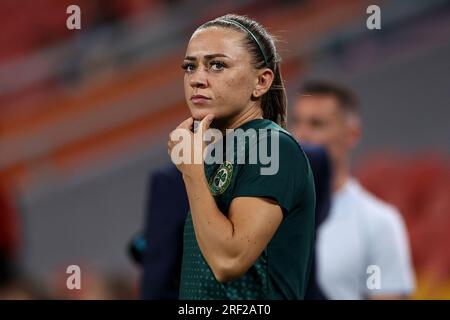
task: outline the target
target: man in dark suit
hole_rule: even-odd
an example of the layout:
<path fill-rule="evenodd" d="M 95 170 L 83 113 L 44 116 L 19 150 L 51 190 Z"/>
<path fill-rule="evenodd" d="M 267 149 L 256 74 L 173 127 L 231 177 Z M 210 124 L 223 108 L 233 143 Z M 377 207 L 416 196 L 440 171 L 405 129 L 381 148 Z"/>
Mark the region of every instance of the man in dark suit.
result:
<path fill-rule="evenodd" d="M 179 281 L 181 271 L 181 267 L 183 247 L 183 230 L 186 217 L 189 207 L 188 200 L 181 174 L 173 164 L 168 165 L 168 166 L 158 170 L 151 175 L 150 190 L 146 213 L 146 221 L 144 233 L 144 237 L 146 245 L 143 254 L 143 273 L 141 291 L 142 299 L 178 299 Z"/>
<path fill-rule="evenodd" d="M 173 164 L 153 172 L 150 178 L 149 195 L 147 206 L 144 235 L 139 236 L 134 239 L 130 247 L 136 260 L 141 261 L 143 269 L 141 295 L 143 299 L 178 299 L 179 281 L 183 248 L 183 228 L 189 206 L 184 184 L 180 173 Z M 316 192 L 316 229 L 327 216 L 330 205 L 330 188 L 331 172 L 328 157 L 324 149 L 318 147 L 301 145 L 308 157 L 313 172 Z M 305 299 L 326 299 L 317 284 L 315 273 L 315 258 L 311 270 L 310 281 Z"/>

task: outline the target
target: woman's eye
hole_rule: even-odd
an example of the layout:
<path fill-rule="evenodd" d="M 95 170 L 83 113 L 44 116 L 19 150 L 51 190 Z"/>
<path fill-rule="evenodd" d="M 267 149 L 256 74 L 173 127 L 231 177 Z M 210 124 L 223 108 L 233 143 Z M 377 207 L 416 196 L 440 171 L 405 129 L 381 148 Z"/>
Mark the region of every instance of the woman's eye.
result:
<path fill-rule="evenodd" d="M 211 65 L 211 69 L 215 71 L 219 71 L 224 69 L 225 68 L 225 64 L 221 62 L 217 61 L 212 61 L 210 65 Z"/>
<path fill-rule="evenodd" d="M 181 66 L 184 71 L 185 69 L 185 72 L 191 72 L 195 69 L 195 65 L 192 63 L 183 63 L 185 64 L 181 64 L 183 65 Z"/>

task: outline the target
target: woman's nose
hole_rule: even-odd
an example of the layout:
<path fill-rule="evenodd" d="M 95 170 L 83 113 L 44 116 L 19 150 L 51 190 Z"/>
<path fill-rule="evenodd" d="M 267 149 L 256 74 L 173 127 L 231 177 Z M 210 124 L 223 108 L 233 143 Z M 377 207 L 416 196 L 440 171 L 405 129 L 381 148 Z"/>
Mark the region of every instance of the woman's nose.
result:
<path fill-rule="evenodd" d="M 191 76 L 190 81 L 190 85 L 194 88 L 203 88 L 207 86 L 208 84 L 207 76 L 206 71 L 202 68 L 198 68 Z"/>

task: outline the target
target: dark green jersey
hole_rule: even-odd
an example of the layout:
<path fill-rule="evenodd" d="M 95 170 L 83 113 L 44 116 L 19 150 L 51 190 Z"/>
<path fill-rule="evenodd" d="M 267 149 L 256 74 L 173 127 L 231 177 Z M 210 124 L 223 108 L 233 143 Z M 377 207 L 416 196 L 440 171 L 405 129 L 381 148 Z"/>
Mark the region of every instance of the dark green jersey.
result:
<path fill-rule="evenodd" d="M 246 123 L 239 128 L 247 132 L 257 132 L 257 140 L 246 139 L 244 145 L 235 143 L 233 161 L 225 161 L 221 164 L 205 164 L 205 173 L 217 205 L 223 214 L 227 215 L 231 203 L 234 198 L 243 196 L 266 197 L 276 200 L 283 211 L 283 219 L 277 231 L 260 256 L 246 273 L 238 279 L 224 283 L 218 282 L 204 258 L 196 240 L 192 219 L 190 211 L 187 217 L 184 232 L 184 249 L 181 276 L 180 299 L 303 299 L 308 281 L 314 241 L 314 216 L 315 198 L 313 177 L 307 158 L 296 140 L 287 132 L 270 120 L 256 119 Z M 270 156 L 272 136 L 277 136 L 279 149 L 278 168 L 276 174 L 262 174 L 261 168 L 268 167 L 267 162 L 263 164 L 259 160 L 255 163 L 250 161 L 249 151 L 261 148 L 265 142 Z M 231 160 L 229 150 L 225 154 L 225 159 Z M 238 160 L 244 155 L 245 163 Z"/>

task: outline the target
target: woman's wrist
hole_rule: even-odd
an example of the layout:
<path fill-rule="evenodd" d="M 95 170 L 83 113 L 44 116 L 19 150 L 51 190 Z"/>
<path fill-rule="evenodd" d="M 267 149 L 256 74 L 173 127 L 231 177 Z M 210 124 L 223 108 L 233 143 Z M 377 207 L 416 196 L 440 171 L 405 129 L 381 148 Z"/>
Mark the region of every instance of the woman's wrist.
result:
<path fill-rule="evenodd" d="M 200 165 L 192 165 L 192 167 L 187 170 L 183 170 L 182 173 L 183 180 L 187 181 L 198 181 L 205 180 L 206 182 L 206 178 L 204 170 L 204 165 L 202 164 Z"/>

